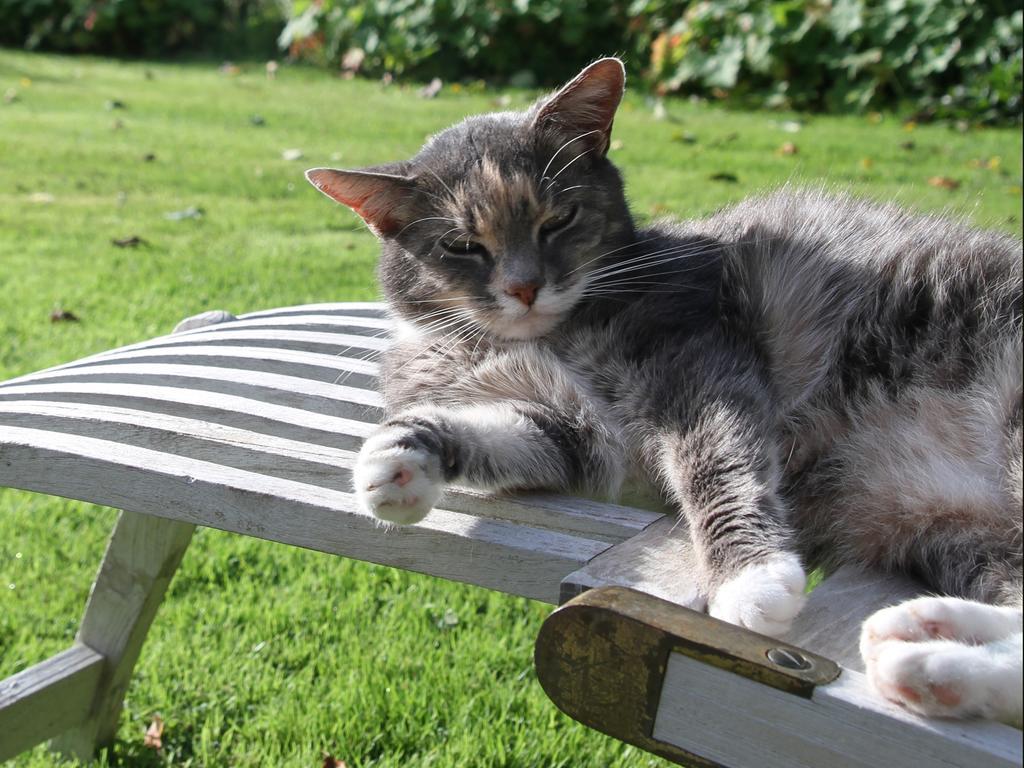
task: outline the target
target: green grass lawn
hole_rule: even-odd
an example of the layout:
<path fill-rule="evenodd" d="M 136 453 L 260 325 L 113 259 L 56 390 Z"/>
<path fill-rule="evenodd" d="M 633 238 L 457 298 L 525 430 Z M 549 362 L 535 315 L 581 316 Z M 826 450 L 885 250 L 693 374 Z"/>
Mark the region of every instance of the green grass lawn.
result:
<path fill-rule="evenodd" d="M 419 99 L 416 89 L 337 79 L 324 73 L 284 68 L 272 82 L 257 65 L 229 75 L 212 64 L 167 65 L 0 53 L 0 217 L 0 379 L 164 332 L 184 316 L 215 307 L 240 312 L 296 303 L 374 298 L 375 242 L 355 217 L 305 184 L 301 171 L 316 165 L 355 166 L 410 156 L 426 136 L 470 113 L 526 105 L 535 94 L 447 88 L 434 100 Z M 643 766 L 662 762 L 590 731 L 560 715 L 539 688 L 532 670 L 532 643 L 547 606 L 456 584 L 204 529 L 198 533 L 151 631 L 127 698 L 118 742 L 103 766 L 318 766 L 325 750 L 355 766 Z M 988 226 L 1021 233 L 1021 135 L 1016 130 L 978 130 L 963 134 L 938 126 L 904 126 L 891 116 L 835 118 L 737 112 L 672 102 L 661 120 L 642 96 L 630 96 L 619 114 L 612 157 L 624 168 L 634 209 L 641 216 L 703 214 L 743 195 L 788 181 L 826 183 L 924 210 L 949 210 Z M 0 678 L 64 649 L 71 641 L 115 511 L 16 491 L 0 491 Z M 162 752 L 143 748 L 142 734 L 155 713 L 167 722 Z M 52 757 L 42 747 L 10 763 L 27 768 L 53 765 Z M 200 219 L 168 220 L 165 213 L 202 208 Z M 53 310 L 71 311 L 80 322 L 50 322 Z M 140 248 L 117 248 L 112 239 L 143 237 Z M 287 149 L 302 150 L 301 161 L 282 159 Z"/>

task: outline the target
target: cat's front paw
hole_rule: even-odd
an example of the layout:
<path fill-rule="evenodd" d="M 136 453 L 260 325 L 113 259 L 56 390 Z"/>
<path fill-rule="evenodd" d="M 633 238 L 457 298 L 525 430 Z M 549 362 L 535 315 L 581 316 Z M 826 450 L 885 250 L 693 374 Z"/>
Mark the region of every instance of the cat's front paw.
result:
<path fill-rule="evenodd" d="M 762 562 L 749 565 L 718 587 L 709 602 L 709 614 L 714 617 L 766 635 L 775 636 L 785 633 L 805 602 L 806 577 L 798 558 L 790 554 L 780 554 Z"/>
<path fill-rule="evenodd" d="M 440 499 L 444 486 L 441 458 L 418 439 L 413 431 L 398 425 L 384 427 L 364 442 L 353 471 L 353 484 L 355 493 L 361 505 L 375 517 L 385 522 L 403 525 L 412 524 L 421 521 Z"/>

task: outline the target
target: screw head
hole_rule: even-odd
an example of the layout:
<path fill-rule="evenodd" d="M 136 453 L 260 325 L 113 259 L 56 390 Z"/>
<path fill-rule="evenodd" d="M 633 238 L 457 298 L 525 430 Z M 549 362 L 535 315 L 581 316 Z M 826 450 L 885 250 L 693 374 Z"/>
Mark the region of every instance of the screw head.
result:
<path fill-rule="evenodd" d="M 766 656 L 773 664 L 787 669 L 804 671 L 811 668 L 812 664 L 810 661 L 797 651 L 785 648 L 772 648 L 767 651 Z"/>

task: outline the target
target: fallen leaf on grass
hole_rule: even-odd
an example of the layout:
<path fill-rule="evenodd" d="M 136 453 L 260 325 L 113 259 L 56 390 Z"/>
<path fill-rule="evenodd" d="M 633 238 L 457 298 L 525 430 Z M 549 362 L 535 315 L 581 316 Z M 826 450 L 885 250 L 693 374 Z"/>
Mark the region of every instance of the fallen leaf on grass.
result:
<path fill-rule="evenodd" d="M 366 57 L 366 53 L 362 48 L 354 47 L 347 50 L 342 57 L 341 64 L 342 71 L 357 73 L 361 68 Z"/>
<path fill-rule="evenodd" d="M 915 149 L 916 145 L 914 141 L 906 141 L 899 144 L 900 148 L 907 151 L 911 151 Z"/>
<path fill-rule="evenodd" d="M 795 144 L 791 142 L 786 142 L 778 149 L 777 154 L 785 156 L 790 156 L 798 154 L 799 150 Z"/>
<path fill-rule="evenodd" d="M 685 131 L 677 131 L 671 137 L 671 141 L 687 144 L 694 144 L 698 142 L 698 137 L 693 133 Z"/>
<path fill-rule="evenodd" d="M 126 109 L 126 104 L 119 100 L 113 99 L 105 102 L 105 109 L 108 111 Z"/>
<path fill-rule="evenodd" d="M 147 729 L 144 736 L 144 747 L 158 750 L 162 748 L 162 736 L 164 729 L 164 724 L 160 715 L 154 715 L 151 723 Z"/>
<path fill-rule="evenodd" d="M 717 148 L 733 142 L 739 138 L 739 134 L 736 132 L 732 132 L 722 137 L 714 140 L 709 143 L 709 146 Z"/>
<path fill-rule="evenodd" d="M 622 149 L 624 145 L 621 140 L 615 139 L 610 142 L 609 149 L 611 151 L 617 151 Z"/>
<path fill-rule="evenodd" d="M 178 221 L 190 219 L 199 219 L 203 217 L 204 213 L 204 209 L 195 206 L 191 206 L 183 210 L 165 213 L 164 218 L 168 220 Z"/>
<path fill-rule="evenodd" d="M 732 173 L 726 172 L 721 172 L 710 175 L 709 180 L 718 181 L 729 183 L 737 183 L 739 180 L 738 176 Z"/>
<path fill-rule="evenodd" d="M 421 98 L 430 99 L 435 98 L 441 91 L 443 87 L 443 81 L 439 78 L 434 78 L 427 85 L 420 89 L 418 93 Z"/>
<path fill-rule="evenodd" d="M 283 160 L 290 161 L 296 161 L 303 158 L 303 153 L 301 149 L 295 148 L 291 148 L 283 151 L 281 156 Z"/>
<path fill-rule="evenodd" d="M 323 757 L 322 768 L 347 768 L 347 764 L 345 762 L 334 757 L 328 752 L 325 751 L 322 753 Z"/>
<path fill-rule="evenodd" d="M 118 247 L 124 248 L 129 247 L 135 247 L 147 243 L 144 239 L 136 235 L 123 238 L 116 238 L 111 240 L 112 244 Z"/>
<path fill-rule="evenodd" d="M 933 187 L 951 190 L 955 190 L 960 186 L 960 182 L 952 178 L 941 176 L 935 176 L 928 179 L 928 184 Z"/>
<path fill-rule="evenodd" d="M 50 319 L 51 323 L 66 322 L 79 322 L 79 318 L 72 312 L 61 308 L 56 308 L 50 314 Z"/>
<path fill-rule="evenodd" d="M 55 198 L 51 193 L 45 192 L 34 192 L 29 197 L 29 201 L 34 203 L 43 204 L 49 204 L 54 202 Z"/>

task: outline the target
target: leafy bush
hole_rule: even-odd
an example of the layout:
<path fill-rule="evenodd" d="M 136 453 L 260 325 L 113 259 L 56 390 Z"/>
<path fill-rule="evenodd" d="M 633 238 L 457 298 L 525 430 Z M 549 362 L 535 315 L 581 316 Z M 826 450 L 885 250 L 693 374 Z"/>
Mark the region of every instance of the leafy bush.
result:
<path fill-rule="evenodd" d="M 348 51 L 357 51 L 346 63 L 370 75 L 387 73 L 455 79 L 467 77 L 514 77 L 523 84 L 558 82 L 574 73 L 585 62 L 614 51 L 622 52 L 628 23 L 628 3 L 614 0 L 410 0 L 318 0 L 294 3 L 295 13 L 280 37 L 280 44 L 295 56 L 339 66 Z"/>
<path fill-rule="evenodd" d="M 0 0 L 0 44 L 23 46 L 27 48 L 122 55 L 158 56 L 179 51 L 216 51 L 220 54 L 257 53 L 274 55 L 274 36 L 283 22 L 280 5 L 269 0 Z"/>
<path fill-rule="evenodd" d="M 500 77 L 529 82 L 528 71 L 542 84 L 556 84 L 588 60 L 613 52 L 624 54 L 634 73 L 662 92 L 696 93 L 762 105 L 833 111 L 912 105 L 924 115 L 988 121 L 1021 121 L 1022 13 L 1016 0 L 556 0 L 308 0 L 293 3 L 293 15 L 279 41 L 296 56 L 349 69 L 376 76 L 386 72 L 424 77 Z"/>
<path fill-rule="evenodd" d="M 671 6 L 679 20 L 664 26 L 652 45 L 651 76 L 664 90 L 707 93 L 763 104 L 840 111 L 910 103 L 925 117 L 969 118 L 988 122 L 1021 120 L 1022 58 L 1022 14 L 1018 4 L 999 0 L 891 0 L 879 3 L 862 0 L 717 0 L 692 3 L 635 3 L 637 9 L 658 5 Z M 673 14 L 660 7 L 661 21 Z"/>

